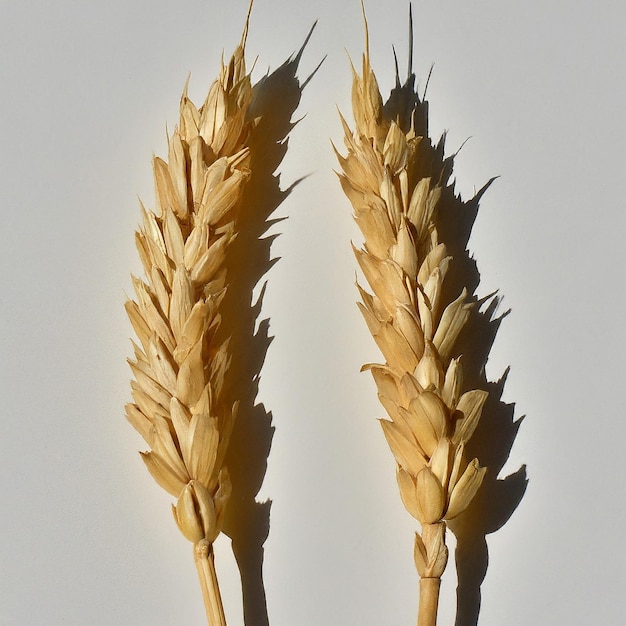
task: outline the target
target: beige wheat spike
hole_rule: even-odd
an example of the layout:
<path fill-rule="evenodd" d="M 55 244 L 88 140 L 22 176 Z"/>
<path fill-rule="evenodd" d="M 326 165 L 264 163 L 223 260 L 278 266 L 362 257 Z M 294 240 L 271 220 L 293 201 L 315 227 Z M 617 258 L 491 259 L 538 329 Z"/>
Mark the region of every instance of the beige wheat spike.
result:
<path fill-rule="evenodd" d="M 228 403 L 222 393 L 231 358 L 228 337 L 221 320 L 220 305 L 228 285 L 227 251 L 237 236 L 238 209 L 244 187 L 250 175 L 248 137 L 258 121 L 247 115 L 252 96 L 251 76 L 246 72 L 244 52 L 248 21 L 241 40 L 228 63 L 222 62 L 219 78 L 213 83 L 203 104 L 199 108 L 188 98 L 186 86 L 181 99 L 179 124 L 168 138 L 168 160 L 156 156 L 153 161 L 157 206 L 155 213 L 142 207 L 143 223 L 136 235 L 137 248 L 145 271 L 145 278 L 132 278 L 137 299 L 126 302 L 127 313 L 140 342 L 134 346 L 135 358 L 129 361 L 135 379 L 132 383 L 133 402 L 127 406 L 126 416 L 151 448 L 141 456 L 157 483 L 176 499 L 172 514 L 181 532 L 192 544 L 210 626 L 222 626 L 226 623 L 214 566 L 212 545 L 220 532 L 231 487 L 224 461 L 237 410 L 237 403 Z"/>
<path fill-rule="evenodd" d="M 419 626 L 435 626 L 440 580 L 447 563 L 446 522 L 463 512 L 478 491 L 486 471 L 476 459 L 466 460 L 464 448 L 477 425 L 488 394 L 482 389 L 463 389 L 462 361 L 454 348 L 475 304 L 469 287 L 454 293 L 445 286 L 457 260 L 451 250 L 458 248 L 458 241 L 446 241 L 441 235 L 439 210 L 445 203 L 463 206 L 447 184 L 449 163 L 442 157 L 442 144 L 434 147 L 427 135 L 425 104 L 415 95 L 412 69 L 404 86 L 398 80 L 388 102 L 384 104 L 371 66 L 367 41 L 360 74 L 353 68 L 352 103 L 355 126 L 353 131 L 342 117 L 347 155 L 337 154 L 343 172 L 339 176 L 341 185 L 352 205 L 355 219 L 364 237 L 363 248 L 354 252 L 371 292 L 359 287 L 363 302 L 358 304 L 370 331 L 385 359 L 385 364 L 368 364 L 377 385 L 380 399 L 390 418 L 381 420 L 383 432 L 397 463 L 397 479 L 403 503 L 410 514 L 422 524 L 422 534 L 416 533 L 414 557 L 420 580 Z"/>

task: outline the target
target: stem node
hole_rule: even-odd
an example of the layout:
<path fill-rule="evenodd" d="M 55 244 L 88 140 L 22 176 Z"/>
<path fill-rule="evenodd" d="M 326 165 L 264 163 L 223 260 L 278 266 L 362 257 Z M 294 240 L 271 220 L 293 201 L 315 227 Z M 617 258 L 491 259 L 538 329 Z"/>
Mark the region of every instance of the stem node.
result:
<path fill-rule="evenodd" d="M 203 539 L 194 545 L 194 557 L 199 579 L 209 626 L 226 626 L 226 621 L 220 592 L 214 562 L 214 557 L 213 546 L 207 539 Z"/>

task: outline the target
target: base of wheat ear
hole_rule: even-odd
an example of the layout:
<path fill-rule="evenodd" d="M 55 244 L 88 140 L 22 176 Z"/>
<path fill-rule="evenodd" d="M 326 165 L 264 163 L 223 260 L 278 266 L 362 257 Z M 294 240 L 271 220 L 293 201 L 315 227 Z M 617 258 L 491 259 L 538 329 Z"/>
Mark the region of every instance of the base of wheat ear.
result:
<path fill-rule="evenodd" d="M 179 124 L 168 138 L 168 161 L 155 156 L 153 164 L 157 204 L 155 212 L 142 207 L 143 225 L 136 234 L 136 243 L 146 278 L 132 278 L 137 299 L 126 302 L 126 310 L 140 343 L 134 345 L 135 358 L 129 361 L 135 380 L 131 382 L 133 402 L 126 407 L 127 418 L 151 448 L 141 455 L 148 469 L 158 484 L 176 499 L 172 514 L 181 532 L 192 544 L 210 626 L 223 626 L 226 622 L 213 561 L 213 543 L 219 534 L 231 488 L 224 462 L 237 411 L 237 402 L 227 401 L 224 389 L 230 363 L 228 326 L 220 316 L 220 306 L 228 285 L 228 249 L 237 236 L 237 219 L 242 192 L 250 175 L 248 139 L 257 121 L 247 114 L 253 97 L 250 75 L 246 72 L 244 54 L 247 24 L 240 44 L 227 64 L 222 62 L 220 74 L 199 109 L 188 97 L 186 87 L 181 98 Z"/>
<path fill-rule="evenodd" d="M 454 349 L 476 303 L 471 287 L 459 287 L 455 276 L 457 242 L 446 240 L 442 233 L 455 231 L 442 223 L 441 206 L 447 205 L 445 220 L 464 210 L 449 181 L 453 159 L 443 157 L 443 140 L 434 146 L 429 139 L 427 104 L 416 95 L 411 65 L 406 83 L 402 85 L 396 75 L 396 85 L 387 102 L 383 103 L 366 46 L 361 75 L 353 68 L 352 103 L 355 126 L 353 130 L 342 116 L 347 155 L 336 152 L 342 171 L 338 179 L 352 205 L 355 219 L 365 240 L 362 248 L 353 251 L 371 292 L 357 285 L 361 296 L 359 307 L 367 325 L 386 362 L 366 365 L 362 368 L 370 371 L 378 388 L 378 396 L 389 417 L 379 421 L 397 464 L 397 479 L 403 504 L 423 529 L 415 535 L 414 559 L 420 578 L 419 626 L 436 625 L 440 580 L 447 563 L 446 522 L 463 512 L 479 490 L 486 471 L 475 458 L 467 460 L 464 450 L 477 425 L 488 394 L 483 389 L 464 389 L 462 357 Z"/>

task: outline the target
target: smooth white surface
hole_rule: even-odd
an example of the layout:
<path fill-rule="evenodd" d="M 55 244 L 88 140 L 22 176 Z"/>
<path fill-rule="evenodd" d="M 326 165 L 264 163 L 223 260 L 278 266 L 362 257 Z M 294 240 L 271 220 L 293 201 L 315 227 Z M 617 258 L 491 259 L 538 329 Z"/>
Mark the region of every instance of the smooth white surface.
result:
<path fill-rule="evenodd" d="M 139 217 L 137 195 L 152 205 L 151 154 L 164 154 L 165 124 L 175 124 L 179 94 L 190 70 L 192 98 L 201 99 L 216 74 L 220 53 L 229 54 L 239 38 L 248 2 L 113 0 L 102 2 L 0 2 L 0 211 L 1 410 L 0 415 L 0 626 L 157 625 L 203 624 L 204 615 L 189 546 L 174 527 L 166 494 L 149 477 L 136 453 L 144 444 L 122 417 L 129 396 L 130 327 L 122 307 L 131 271 L 140 271 L 132 236 Z M 491 561 L 483 591 L 481 626 L 622 624 L 626 557 L 622 529 L 626 508 L 623 459 L 624 304 L 626 222 L 623 197 L 626 91 L 626 9 L 615 1 L 427 2 L 415 3 L 415 66 L 422 86 L 431 63 L 436 64 L 428 90 L 433 135 L 449 128 L 448 149 L 454 151 L 471 135 L 456 162 L 457 185 L 465 198 L 494 174 L 502 176 L 484 197 L 470 246 L 482 272 L 481 294 L 499 288 L 512 312 L 502 327 L 487 370 L 492 379 L 512 365 L 504 397 L 527 417 L 512 453 L 510 471 L 527 462 L 530 485 L 520 507 L 503 529 L 489 538 Z M 277 66 L 299 47 L 314 19 L 320 19 L 299 73 L 304 79 L 325 54 L 329 57 L 304 94 L 300 112 L 307 116 L 294 131 L 282 170 L 284 184 L 310 173 L 278 212 L 288 216 L 273 252 L 283 258 L 270 274 L 264 312 L 274 337 L 262 376 L 260 400 L 273 412 L 276 432 L 262 495 L 274 501 L 264 569 L 272 626 L 401 626 L 415 622 L 417 580 L 412 561 L 413 523 L 397 497 L 392 461 L 375 418 L 382 415 L 369 375 L 358 373 L 361 363 L 379 359 L 357 311 L 350 240 L 360 241 L 332 170 L 336 165 L 328 139 L 342 144 L 336 105 L 349 115 L 350 74 L 345 49 L 358 61 L 364 43 L 358 2 L 257 0 L 250 27 L 248 59 L 258 56 L 254 77 Z M 386 96 L 393 79 L 392 44 L 404 62 L 407 44 L 407 1 L 367 2 L 374 67 Z M 224 543 L 218 547 L 229 626 L 241 625 L 237 580 Z M 451 565 L 444 582 L 440 624 L 453 624 L 455 575 Z"/>

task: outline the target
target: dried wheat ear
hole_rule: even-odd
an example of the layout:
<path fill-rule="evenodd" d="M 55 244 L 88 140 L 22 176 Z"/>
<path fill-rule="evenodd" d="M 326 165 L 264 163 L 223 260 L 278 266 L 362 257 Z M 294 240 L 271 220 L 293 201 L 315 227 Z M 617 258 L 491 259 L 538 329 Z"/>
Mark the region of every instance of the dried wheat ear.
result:
<path fill-rule="evenodd" d="M 253 96 L 250 76 L 246 71 L 244 53 L 247 26 L 242 41 L 227 64 L 222 62 L 220 74 L 199 109 L 188 97 L 186 86 L 180 102 L 180 121 L 168 140 L 168 161 L 155 156 L 153 163 L 157 205 L 155 213 L 142 206 L 143 224 L 136 234 L 136 244 L 146 277 L 132 279 L 137 299 L 126 302 L 126 310 L 140 343 L 134 345 L 134 360 L 128 360 L 135 378 L 131 383 L 133 402 L 126 406 L 126 417 L 151 448 L 141 456 L 153 478 L 177 500 L 173 508 L 174 519 L 183 535 L 192 542 L 210 625 L 226 624 L 214 567 L 212 545 L 220 532 L 231 485 L 224 461 L 237 411 L 237 402 L 226 401 L 223 392 L 230 362 L 228 331 L 221 320 L 220 306 L 228 287 L 228 249 L 236 238 L 238 211 L 243 190 L 250 175 L 248 139 L 257 121 L 247 114 Z"/>
<path fill-rule="evenodd" d="M 370 292 L 358 285 L 361 300 L 358 304 L 368 328 L 383 355 L 384 363 L 366 364 L 362 368 L 371 372 L 388 419 L 380 419 L 383 432 L 397 463 L 397 480 L 402 500 L 408 512 L 421 524 L 422 532 L 415 537 L 414 559 L 420 578 L 419 626 L 433 626 L 436 622 L 440 580 L 447 563 L 446 522 L 463 512 L 478 492 L 486 471 L 476 458 L 467 460 L 464 449 L 476 428 L 489 393 L 485 390 L 464 388 L 462 358 L 455 348 L 477 302 L 471 286 L 462 286 L 454 276 L 456 248 L 441 234 L 455 231 L 445 221 L 464 208 L 449 182 L 453 158 L 443 158 L 443 139 L 435 146 L 429 140 L 427 104 L 416 95 L 412 69 L 404 86 L 398 79 L 388 101 L 384 103 L 366 50 L 360 75 L 353 67 L 352 104 L 355 125 L 353 130 L 341 116 L 347 155 L 336 152 L 342 171 L 338 176 L 364 240 L 363 247 L 353 250 Z M 438 211 L 445 202 L 456 207 L 444 217 Z"/>

